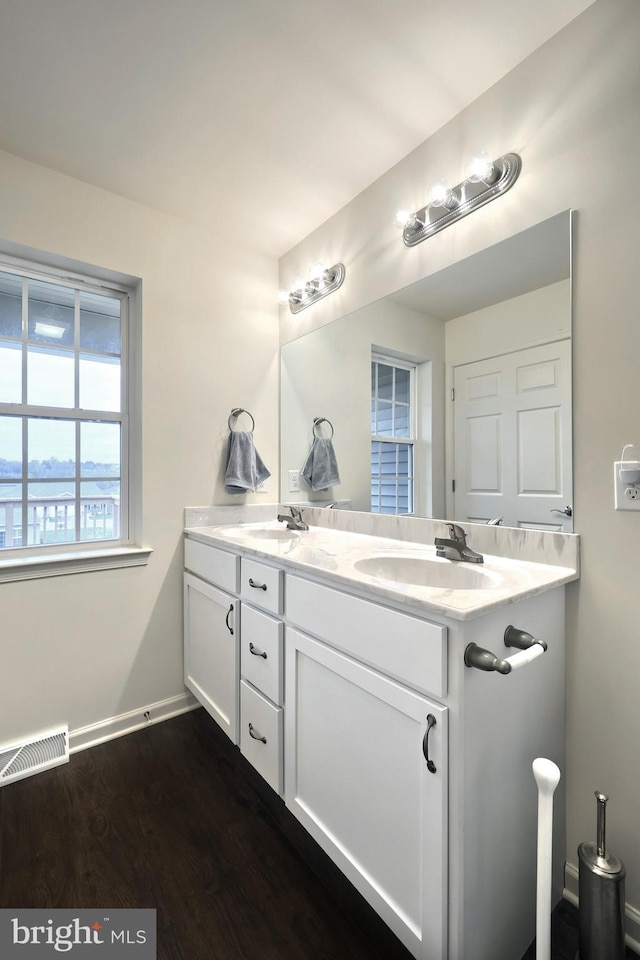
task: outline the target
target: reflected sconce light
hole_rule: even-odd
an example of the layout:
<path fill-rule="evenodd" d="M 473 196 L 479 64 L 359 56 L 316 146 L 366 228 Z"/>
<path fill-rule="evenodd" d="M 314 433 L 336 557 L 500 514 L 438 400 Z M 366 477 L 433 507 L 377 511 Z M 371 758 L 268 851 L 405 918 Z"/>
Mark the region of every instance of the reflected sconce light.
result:
<path fill-rule="evenodd" d="M 319 263 L 313 266 L 308 279 L 298 277 L 290 291 L 281 291 L 278 298 L 280 303 L 287 304 L 294 315 L 302 310 L 338 289 L 344 281 L 346 274 L 345 266 L 340 262 L 328 268 L 323 264 Z"/>
<path fill-rule="evenodd" d="M 465 180 L 453 187 L 446 180 L 437 180 L 428 190 L 426 206 L 415 212 L 399 211 L 396 216 L 396 224 L 402 228 L 405 246 L 414 246 L 504 193 L 512 187 L 520 173 L 522 164 L 520 156 L 511 152 L 493 161 L 487 152 L 481 152 L 470 158 L 465 167 Z"/>

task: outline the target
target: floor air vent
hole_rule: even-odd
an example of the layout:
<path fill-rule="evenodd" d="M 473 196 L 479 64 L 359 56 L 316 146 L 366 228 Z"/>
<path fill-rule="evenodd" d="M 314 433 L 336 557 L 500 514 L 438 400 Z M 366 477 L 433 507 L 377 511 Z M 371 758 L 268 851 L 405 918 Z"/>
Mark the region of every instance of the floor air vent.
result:
<path fill-rule="evenodd" d="M 68 727 L 66 726 L 45 732 L 29 740 L 0 747 L 0 786 L 27 777 L 63 763 L 69 761 Z"/>

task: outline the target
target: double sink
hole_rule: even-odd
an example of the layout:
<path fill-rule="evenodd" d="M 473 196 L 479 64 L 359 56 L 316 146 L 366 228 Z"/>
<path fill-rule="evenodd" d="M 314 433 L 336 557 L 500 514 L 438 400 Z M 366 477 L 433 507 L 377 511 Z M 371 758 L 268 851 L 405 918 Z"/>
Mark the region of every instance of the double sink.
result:
<path fill-rule="evenodd" d="M 504 575 L 496 570 L 436 557 L 435 548 L 408 543 L 409 552 L 395 550 L 385 551 L 375 550 L 372 554 L 352 559 L 353 570 L 367 578 L 440 590 L 495 590 L 504 586 Z M 248 524 L 217 528 L 219 535 L 228 540 L 249 546 L 269 543 L 291 547 L 285 552 L 293 557 L 297 547 L 320 547 L 326 549 L 327 533 L 336 535 L 336 531 L 327 531 L 320 528 L 313 528 L 307 531 L 292 530 L 274 522 Z"/>

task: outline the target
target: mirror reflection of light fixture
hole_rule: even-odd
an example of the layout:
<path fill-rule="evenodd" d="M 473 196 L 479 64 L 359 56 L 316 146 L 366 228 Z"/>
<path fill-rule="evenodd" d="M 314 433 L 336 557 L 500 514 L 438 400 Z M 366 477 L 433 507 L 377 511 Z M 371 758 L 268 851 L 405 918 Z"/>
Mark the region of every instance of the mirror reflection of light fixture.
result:
<path fill-rule="evenodd" d="M 278 298 L 280 303 L 287 304 L 294 315 L 339 288 L 344 281 L 346 274 L 344 265 L 339 263 L 327 268 L 324 264 L 318 263 L 312 267 L 308 278 L 301 278 L 296 279 L 290 291 L 281 291 Z"/>
<path fill-rule="evenodd" d="M 68 329 L 68 325 L 51 321 L 35 321 L 34 329 L 34 333 L 39 336 L 44 336 L 57 339 L 61 339 Z"/>
<path fill-rule="evenodd" d="M 452 188 L 445 180 L 436 181 L 429 189 L 427 205 L 413 213 L 402 211 L 396 215 L 396 223 L 403 228 L 403 239 L 406 246 L 414 246 L 504 193 L 514 184 L 520 173 L 522 165 L 521 158 L 516 153 L 508 153 L 494 161 L 483 151 L 470 158 L 465 167 L 466 179 Z"/>

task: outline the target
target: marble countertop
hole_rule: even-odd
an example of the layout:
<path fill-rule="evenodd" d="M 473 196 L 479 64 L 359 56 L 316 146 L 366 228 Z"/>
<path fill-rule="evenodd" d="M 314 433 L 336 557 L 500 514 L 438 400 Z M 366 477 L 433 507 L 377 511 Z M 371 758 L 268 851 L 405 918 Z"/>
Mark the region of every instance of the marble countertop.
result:
<path fill-rule="evenodd" d="M 231 548 L 241 555 L 273 562 L 291 573 L 306 574 L 374 599 L 391 601 L 425 615 L 436 614 L 458 620 L 475 618 L 497 608 L 535 595 L 578 578 L 577 564 L 569 566 L 509 558 L 485 553 L 483 564 L 462 563 L 436 557 L 434 546 L 418 542 L 311 525 L 308 531 L 287 531 L 285 525 L 274 520 L 256 522 L 186 526 L 185 533 L 188 537 L 222 548 Z M 454 589 L 448 584 L 452 578 L 458 586 Z"/>

